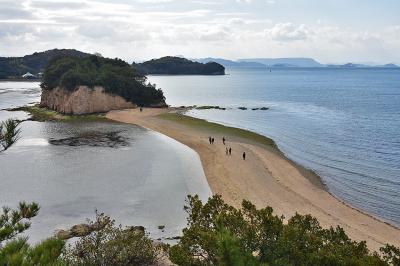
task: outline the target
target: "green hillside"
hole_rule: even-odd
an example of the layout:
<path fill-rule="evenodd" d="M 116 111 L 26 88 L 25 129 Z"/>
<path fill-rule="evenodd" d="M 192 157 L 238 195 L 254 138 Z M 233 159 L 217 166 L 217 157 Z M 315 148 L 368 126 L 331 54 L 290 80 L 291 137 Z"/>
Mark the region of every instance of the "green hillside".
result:
<path fill-rule="evenodd" d="M 0 79 L 15 78 L 19 78 L 25 73 L 29 72 L 35 75 L 39 73 L 44 71 L 46 64 L 52 59 L 60 57 L 76 57 L 81 58 L 89 56 L 90 54 L 82 52 L 72 49 L 54 49 L 46 51 L 42 52 L 39 52 L 21 57 L 0 57 Z"/>
<path fill-rule="evenodd" d="M 213 62 L 205 63 L 194 62 L 184 58 L 168 56 L 157 59 L 150 60 L 143 63 L 137 64 L 134 63 L 133 66 L 139 70 L 143 74 L 158 74 L 181 75 L 225 75 L 225 67 L 217 63 Z"/>

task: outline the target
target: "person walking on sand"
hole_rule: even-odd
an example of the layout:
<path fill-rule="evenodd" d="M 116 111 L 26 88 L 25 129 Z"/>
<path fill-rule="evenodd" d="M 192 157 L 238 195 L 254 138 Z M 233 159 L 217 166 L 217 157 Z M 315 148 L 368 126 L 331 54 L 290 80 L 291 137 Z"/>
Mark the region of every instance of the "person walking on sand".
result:
<path fill-rule="evenodd" d="M 210 144 L 212 144 L 212 140 L 210 136 L 208 139 Z"/>
<path fill-rule="evenodd" d="M 225 144 L 225 139 L 226 141 L 225 137 L 222 138 L 223 144 L 224 146 Z"/>
<path fill-rule="evenodd" d="M 212 144 L 214 144 L 214 138 L 211 139 Z"/>
<path fill-rule="evenodd" d="M 144 111 L 143 110 L 143 107 L 140 107 L 140 112 Z"/>
<path fill-rule="evenodd" d="M 242 156 L 243 158 L 244 161 L 246 158 L 246 153 L 244 151 Z"/>
<path fill-rule="evenodd" d="M 227 146 L 225 151 L 226 153 L 226 154 L 227 156 L 229 152 Z"/>
<path fill-rule="evenodd" d="M 232 153 L 232 148 L 230 146 L 229 151 L 229 155 L 233 154 Z"/>

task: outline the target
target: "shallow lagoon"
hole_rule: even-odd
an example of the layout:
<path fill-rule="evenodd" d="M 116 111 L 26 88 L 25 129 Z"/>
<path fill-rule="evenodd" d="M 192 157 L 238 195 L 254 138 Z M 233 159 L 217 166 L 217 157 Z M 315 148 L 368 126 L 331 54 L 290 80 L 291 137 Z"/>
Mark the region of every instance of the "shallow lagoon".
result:
<path fill-rule="evenodd" d="M 38 202 L 41 206 L 39 216 L 34 219 L 29 234 L 31 241 L 38 241 L 52 234 L 55 229 L 65 228 L 95 217 L 95 210 L 106 213 L 125 225 L 144 225 L 153 238 L 173 237 L 179 235 L 186 222 L 184 210 L 185 198 L 188 194 L 198 194 L 204 199 L 211 195 L 198 155 L 186 146 L 158 133 L 132 125 L 108 122 L 39 122 L 27 121 L 21 124 L 22 133 L 20 141 L 14 146 L 0 156 L 0 205 L 16 206 L 21 200 Z M 0 94 L 0 101 L 4 107 L 6 101 L 2 101 L 7 94 L 7 101 L 11 102 L 10 94 L 14 94 L 18 103 L 30 102 L 36 98 L 30 94 L 25 98 L 20 95 L 17 88 L 13 88 L 12 92 Z M 21 114 L 2 111 L 0 118 L 4 118 Z M 158 229 L 158 225 L 165 225 L 164 233 Z"/>

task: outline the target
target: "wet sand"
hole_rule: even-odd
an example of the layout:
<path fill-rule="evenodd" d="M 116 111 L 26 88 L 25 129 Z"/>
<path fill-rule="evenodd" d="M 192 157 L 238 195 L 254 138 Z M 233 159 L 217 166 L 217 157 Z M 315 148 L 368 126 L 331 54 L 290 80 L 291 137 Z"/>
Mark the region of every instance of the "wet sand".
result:
<path fill-rule="evenodd" d="M 380 247 L 387 243 L 400 247 L 400 230 L 395 227 L 357 210 L 338 200 L 329 193 L 316 175 L 290 161 L 273 145 L 269 145 L 267 141 L 256 139 L 236 131 L 222 126 L 196 119 L 192 121 L 188 117 L 179 115 L 168 115 L 167 112 L 176 112 L 175 109 L 146 109 L 142 112 L 137 109 L 133 109 L 108 112 L 107 118 L 122 122 L 136 124 L 162 133 L 190 147 L 199 154 L 208 182 L 213 193 L 222 195 L 223 199 L 228 203 L 238 207 L 243 199 L 251 200 L 258 208 L 269 206 L 273 207 L 275 213 L 289 218 L 297 212 L 301 214 L 310 214 L 317 218 L 323 227 L 335 226 L 341 226 L 352 239 L 358 241 L 365 240 L 370 249 L 378 251 Z M 226 147 L 232 147 L 232 155 L 228 157 L 225 153 Z M 209 135 L 215 138 L 215 144 L 211 145 L 208 140 Z M 227 139 L 225 147 L 222 142 L 223 135 Z M 246 161 L 242 159 L 242 152 L 246 152 Z"/>

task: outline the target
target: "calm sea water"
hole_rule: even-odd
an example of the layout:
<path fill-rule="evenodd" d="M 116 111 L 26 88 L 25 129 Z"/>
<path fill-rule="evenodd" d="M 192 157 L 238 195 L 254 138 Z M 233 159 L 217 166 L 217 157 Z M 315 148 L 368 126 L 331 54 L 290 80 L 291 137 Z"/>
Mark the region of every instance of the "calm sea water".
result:
<path fill-rule="evenodd" d="M 293 160 L 316 171 L 322 178 L 332 194 L 356 207 L 397 225 L 400 225 L 400 70 L 394 69 L 284 69 L 271 71 L 251 70 L 242 71 L 228 70 L 229 76 L 150 76 L 150 81 L 156 84 L 164 90 L 168 103 L 175 106 L 186 105 L 218 105 L 228 110 L 194 110 L 188 113 L 193 116 L 251 130 L 273 138 L 284 153 Z M 270 107 L 269 111 L 237 110 L 241 105 L 249 108 Z"/>
<path fill-rule="evenodd" d="M 204 199 L 211 195 L 198 155 L 191 149 L 163 135 L 132 125 L 107 122 L 36 122 L 28 121 L 21 124 L 22 134 L 16 145 L 0 155 L 0 206 L 15 207 L 21 200 L 38 202 L 41 207 L 39 214 L 33 221 L 32 227 L 28 232 L 31 241 L 35 242 L 51 235 L 55 229 L 65 229 L 75 224 L 85 222 L 87 218 L 95 218 L 95 210 L 103 212 L 125 225 L 144 225 L 154 238 L 171 237 L 179 235 L 186 222 L 186 216 L 183 210 L 187 194 L 198 194 Z M 9 83 L 0 83 L 0 109 L 23 105 L 40 100 L 39 83 Z M 0 114 L 0 120 L 12 117 L 23 118 L 27 116 L 22 112 L 9 112 L 2 110 Z M 164 233 L 158 229 L 158 225 L 165 225 Z"/>

